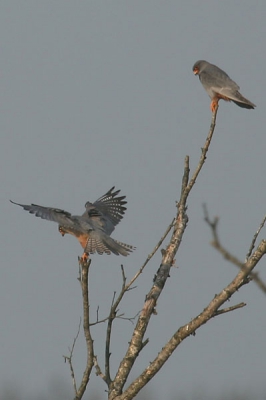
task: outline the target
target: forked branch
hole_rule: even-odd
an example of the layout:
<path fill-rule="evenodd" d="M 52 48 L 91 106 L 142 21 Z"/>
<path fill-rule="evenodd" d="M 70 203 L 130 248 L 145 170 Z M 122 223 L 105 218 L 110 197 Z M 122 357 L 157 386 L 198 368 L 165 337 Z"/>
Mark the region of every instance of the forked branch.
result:
<path fill-rule="evenodd" d="M 262 240 L 257 248 L 241 270 L 230 284 L 227 286 L 217 295 L 213 299 L 201 314 L 200 314 L 187 324 L 178 329 L 154 360 L 150 364 L 137 379 L 134 380 L 124 393 L 114 399 L 119 400 L 128 400 L 133 399 L 136 395 L 155 375 L 162 367 L 169 358 L 176 348 L 180 345 L 183 340 L 192 334 L 194 334 L 196 330 L 212 318 L 225 312 L 222 309 L 219 313 L 219 308 L 242 286 L 248 282 L 248 277 L 262 257 L 266 252 L 266 240 Z M 241 306 L 240 305 L 237 306 L 227 310 L 230 311 Z"/>

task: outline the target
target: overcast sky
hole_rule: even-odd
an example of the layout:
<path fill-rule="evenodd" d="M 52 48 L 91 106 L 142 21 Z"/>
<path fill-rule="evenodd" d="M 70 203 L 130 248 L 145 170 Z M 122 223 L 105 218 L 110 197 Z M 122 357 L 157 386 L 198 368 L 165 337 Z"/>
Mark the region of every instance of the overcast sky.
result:
<path fill-rule="evenodd" d="M 150 340 L 137 361 L 131 379 L 145 368 L 177 328 L 199 314 L 217 292 L 232 280 L 237 271 L 210 246 L 210 232 L 203 220 L 202 203 L 207 202 L 210 214 L 220 216 L 219 232 L 223 244 L 243 261 L 254 233 L 266 211 L 265 170 L 265 153 L 266 149 L 265 74 L 266 1 L 150 1 L 22 1 L 1 1 L 0 10 L 0 95 L 1 107 L 0 130 L 1 141 L 0 152 L 1 207 L 0 220 L 1 251 L 0 294 L 0 388 L 11 385 L 29 394 L 46 391 L 56 378 L 72 389 L 69 370 L 63 359 L 76 334 L 82 310 L 77 258 L 83 252 L 77 240 L 70 236 L 60 237 L 55 224 L 34 217 L 8 201 L 62 208 L 74 214 L 83 213 L 86 200 L 94 201 L 114 185 L 128 198 L 128 210 L 112 237 L 136 246 L 137 250 L 127 258 L 94 255 L 90 274 L 91 318 L 95 319 L 98 304 L 101 317 L 106 317 L 114 291 L 121 289 L 120 263 L 124 263 L 127 277 L 133 276 L 156 244 L 175 214 L 175 202 L 179 197 L 185 154 L 190 156 L 192 170 L 197 164 L 210 124 L 210 99 L 191 70 L 195 60 L 205 59 L 221 67 L 240 85 L 242 94 L 258 106 L 255 110 L 244 110 L 231 103 L 220 102 L 215 133 L 206 162 L 188 201 L 189 223 L 176 262 L 179 268 L 173 269 L 146 335 Z M 265 389 L 266 353 L 265 342 L 266 320 L 266 296 L 252 283 L 242 288 L 231 300 L 230 306 L 244 300 L 248 307 L 212 320 L 179 347 L 162 370 L 148 385 L 158 399 L 176 392 L 191 393 L 201 389 L 216 392 L 238 388 L 264 393 Z M 160 252 L 147 267 L 135 290 L 128 293 L 119 309 L 131 318 L 140 310 L 160 261 Z M 112 346 L 112 377 L 126 348 L 133 326 L 130 322 L 120 320 L 115 323 Z M 75 351 L 74 366 L 79 381 L 85 364 L 85 344 L 81 334 Z M 106 324 L 94 327 L 95 348 L 100 364 L 104 363 L 104 341 Z M 105 383 L 93 375 L 90 387 L 104 393 Z M 257 269 L 266 281 L 264 258 Z M 259 239 L 266 236 L 264 229 Z"/>

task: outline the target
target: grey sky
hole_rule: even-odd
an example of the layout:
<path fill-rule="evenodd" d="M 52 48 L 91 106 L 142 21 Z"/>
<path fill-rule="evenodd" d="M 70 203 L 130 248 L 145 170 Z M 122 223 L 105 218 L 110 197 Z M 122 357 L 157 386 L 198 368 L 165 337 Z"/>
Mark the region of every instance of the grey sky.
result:
<path fill-rule="evenodd" d="M 252 237 L 266 211 L 265 178 L 265 73 L 266 1 L 133 1 L 41 2 L 1 1 L 0 10 L 0 83 L 1 87 L 0 150 L 1 209 L 0 218 L 1 250 L 0 305 L 1 326 L 0 345 L 0 387 L 15 383 L 29 393 L 44 390 L 55 376 L 70 384 L 70 373 L 62 358 L 74 338 L 82 311 L 77 259 L 83 253 L 79 243 L 71 237 L 60 238 L 56 224 L 43 221 L 10 204 L 9 199 L 22 203 L 59 207 L 76 214 L 82 214 L 86 200 L 94 201 L 114 185 L 128 198 L 128 211 L 112 236 L 138 248 L 129 258 L 94 255 L 90 276 L 92 318 L 100 304 L 100 316 L 106 316 L 113 292 L 120 289 L 120 264 L 123 263 L 128 277 L 133 276 L 161 236 L 175 214 L 175 201 L 179 195 L 185 154 L 191 156 L 191 170 L 196 166 L 210 123 L 209 98 L 191 69 L 196 60 L 205 59 L 225 70 L 240 86 L 240 92 L 258 106 L 254 111 L 243 110 L 233 104 L 221 103 L 214 137 L 206 163 L 189 200 L 189 224 L 177 260 L 178 269 L 173 270 L 147 333 L 150 343 L 141 354 L 134 370 L 135 376 L 151 361 L 174 330 L 198 314 L 218 291 L 234 277 L 236 270 L 222 259 L 210 246 L 210 234 L 203 220 L 202 203 L 207 202 L 211 214 L 221 216 L 219 231 L 223 243 L 243 260 Z M 176 391 L 189 392 L 201 387 L 216 391 L 240 387 L 265 389 L 266 354 L 265 349 L 265 297 L 254 284 L 248 284 L 232 299 L 230 305 L 244 300 L 248 307 L 213 320 L 184 342 L 150 385 L 160 397 Z M 128 294 L 120 309 L 129 316 L 135 315 L 140 309 L 160 261 L 159 253 L 147 268 L 136 289 Z M 125 349 L 133 326 L 128 322 L 116 321 L 112 349 L 112 375 Z M 105 324 L 93 329 L 99 362 L 103 363 Z M 75 354 L 75 370 L 80 379 L 85 361 L 84 342 L 81 335 Z M 93 388 L 103 391 L 105 387 L 100 378 L 92 377 Z M 266 280 L 264 259 L 258 269 Z"/>

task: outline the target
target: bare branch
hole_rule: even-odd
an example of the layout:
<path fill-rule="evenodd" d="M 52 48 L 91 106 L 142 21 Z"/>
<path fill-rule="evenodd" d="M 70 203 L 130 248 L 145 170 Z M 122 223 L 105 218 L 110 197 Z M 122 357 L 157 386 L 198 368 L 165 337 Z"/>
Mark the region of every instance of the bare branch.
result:
<path fill-rule="evenodd" d="M 139 314 L 139 312 L 133 317 L 125 317 L 123 316 L 124 314 L 117 315 L 116 318 L 118 319 L 122 319 L 130 322 L 133 323 L 133 322 Z"/>
<path fill-rule="evenodd" d="M 110 367 L 110 358 L 111 354 L 110 352 L 111 336 L 113 320 L 116 318 L 117 314 L 117 308 L 124 295 L 125 291 L 126 278 L 124 270 L 123 265 L 121 265 L 122 281 L 122 287 L 119 295 L 118 296 L 117 300 L 115 302 L 115 297 L 116 293 L 114 291 L 114 293 L 109 314 L 108 318 L 108 322 L 106 334 L 105 358 L 105 381 L 109 388 L 110 382 L 111 384 Z"/>
<path fill-rule="evenodd" d="M 247 261 L 251 254 L 253 249 L 254 249 L 256 240 L 259 234 L 265 223 L 266 219 L 266 215 L 265 215 L 258 229 L 254 235 L 253 239 L 250 246 L 249 250 L 246 256 L 246 260 L 244 261 Z"/>
<path fill-rule="evenodd" d="M 207 154 L 211 142 L 215 127 L 216 123 L 216 117 L 218 109 L 218 106 L 217 109 L 213 112 L 212 117 L 210 129 L 203 148 L 202 149 L 202 153 L 197 167 L 189 183 L 185 188 L 183 192 L 184 198 L 185 202 L 192 188 L 193 187 L 200 172 L 206 159 Z M 189 172 L 189 166 L 187 165 L 185 169 L 185 174 L 186 173 L 187 169 Z"/>
<path fill-rule="evenodd" d="M 264 293 L 266 294 L 266 285 L 261 279 L 258 272 L 252 272 L 250 275 L 250 277 Z"/>
<path fill-rule="evenodd" d="M 216 315 L 216 316 L 226 313 L 233 311 L 237 309 L 242 308 L 246 306 L 246 303 L 242 302 L 238 304 L 237 305 L 225 308 L 221 310 L 217 310 Z"/>
<path fill-rule="evenodd" d="M 189 158 L 188 154 L 185 158 L 184 163 L 184 172 L 183 176 L 182 181 L 181 196 L 184 192 L 188 184 L 189 180 L 189 174 L 190 170 L 189 165 Z"/>
<path fill-rule="evenodd" d="M 122 264 L 121 266 L 122 280 L 122 287 L 120 293 L 115 302 L 115 297 L 116 293 L 115 292 L 112 300 L 110 312 L 108 317 L 102 320 L 95 323 L 90 324 L 91 326 L 97 323 L 100 323 L 108 320 L 108 323 L 106 335 L 105 363 L 105 371 L 104 380 L 108 386 L 111 384 L 110 369 L 110 360 L 111 352 L 110 354 L 111 333 L 113 320 L 116 318 L 121 318 L 123 314 L 117 315 L 117 308 L 126 292 L 133 289 L 132 285 L 140 275 L 143 271 L 145 267 L 150 260 L 159 248 L 170 231 L 173 226 L 175 219 L 173 220 L 166 230 L 164 234 L 157 244 L 153 250 L 148 256 L 146 260 L 142 266 L 132 279 L 126 284 L 126 278 L 124 269 Z M 136 317 L 131 318 L 123 318 L 132 322 Z"/>
<path fill-rule="evenodd" d="M 125 285 L 125 291 L 128 291 L 132 285 L 143 271 L 146 266 L 151 259 L 160 247 L 168 234 L 174 225 L 175 221 L 175 217 L 167 228 L 164 234 L 159 241 L 153 250 L 148 256 L 146 260 L 142 266 L 132 279 Z"/>
<path fill-rule="evenodd" d="M 77 388 L 75 376 L 72 360 L 73 356 L 73 354 L 76 342 L 80 332 L 81 323 L 81 319 L 80 317 L 79 328 L 78 326 L 78 331 L 73 341 L 73 343 L 71 348 L 69 348 L 69 352 L 70 352 L 69 356 L 63 356 L 65 362 L 68 362 L 70 369 L 71 376 L 72 378 L 72 382 L 74 387 L 75 395 L 77 392 Z"/>
<path fill-rule="evenodd" d="M 75 400 L 79 400 L 82 398 L 87 386 L 94 363 L 94 354 L 93 341 L 90 330 L 89 313 L 89 297 L 88 280 L 89 268 L 91 263 L 91 259 L 88 259 L 88 261 L 84 261 L 81 259 L 79 259 L 80 277 L 80 281 L 82 290 L 83 302 L 83 327 L 86 344 L 87 350 L 87 361 L 82 380 L 80 385 L 76 393 Z"/>
<path fill-rule="evenodd" d="M 143 347 L 143 339 L 151 316 L 155 311 L 156 303 L 163 289 L 169 275 L 170 269 L 174 262 L 175 255 L 181 243 L 182 238 L 187 225 L 188 219 L 186 212 L 186 204 L 188 196 L 194 185 L 197 177 L 203 166 L 212 139 L 216 121 L 217 109 L 213 113 L 209 133 L 205 142 L 199 162 L 193 175 L 188 185 L 189 175 L 189 157 L 185 157 L 185 163 L 182 184 L 182 190 L 179 202 L 177 204 L 178 210 L 174 225 L 173 233 L 169 243 L 166 249 L 163 253 L 162 262 L 156 275 L 152 288 L 146 297 L 144 305 L 139 317 L 126 353 L 120 364 L 118 371 L 114 380 L 110 385 L 109 394 L 109 400 L 113 400 L 118 396 L 122 398 L 132 399 L 134 397 L 128 396 L 129 392 L 128 390 L 121 396 L 123 388 L 136 359 Z M 146 370 L 146 378 L 148 376 Z"/>
<path fill-rule="evenodd" d="M 138 378 L 133 381 L 123 394 L 121 394 L 115 397 L 116 400 L 129 400 L 134 398 L 137 394 L 154 376 L 162 367 L 172 354 L 175 349 L 181 344 L 183 340 L 189 336 L 194 334 L 197 329 L 204 324 L 217 315 L 219 307 L 227 301 L 240 287 L 246 283 L 246 280 L 259 261 L 266 252 L 266 240 L 262 240 L 256 250 L 231 283 L 226 287 L 217 295 L 213 299 L 201 314 L 185 325 L 178 329 L 157 356 L 143 372 Z"/>
<path fill-rule="evenodd" d="M 104 323 L 104 322 L 108 321 L 109 317 L 109 316 L 106 317 L 100 320 L 90 323 L 90 327 L 93 326 Z M 116 318 L 121 318 L 125 315 L 123 314 L 118 314 L 120 315 L 116 315 Z M 134 317 L 130 318 L 125 318 L 123 319 L 128 319 L 130 320 L 134 318 Z"/>
<path fill-rule="evenodd" d="M 204 219 L 209 226 L 211 230 L 213 236 L 213 240 L 211 243 L 212 246 L 222 254 L 224 258 L 239 268 L 243 268 L 245 264 L 238 259 L 238 258 L 234 256 L 226 249 L 221 245 L 218 234 L 218 224 L 219 218 L 215 217 L 212 222 L 209 217 L 208 212 L 206 205 L 203 205 Z M 251 272 L 250 277 L 258 286 L 266 295 L 266 285 L 259 276 L 258 272 Z M 255 234 L 250 248 L 251 252 L 254 247 L 255 242 L 260 230 L 261 230 L 265 221 L 265 217 L 261 224 L 259 230 Z M 246 263 L 248 260 L 246 258 Z"/>
<path fill-rule="evenodd" d="M 94 366 L 96 370 L 96 375 L 99 376 L 106 382 L 106 377 L 102 372 L 100 367 L 98 363 L 97 356 L 94 356 L 93 362 L 94 360 Z"/>

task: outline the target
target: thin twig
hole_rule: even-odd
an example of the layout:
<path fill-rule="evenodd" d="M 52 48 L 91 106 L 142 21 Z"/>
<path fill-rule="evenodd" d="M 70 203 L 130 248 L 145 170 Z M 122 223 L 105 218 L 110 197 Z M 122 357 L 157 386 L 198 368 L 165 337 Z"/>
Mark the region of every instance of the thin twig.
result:
<path fill-rule="evenodd" d="M 117 312 L 117 308 L 124 295 L 125 291 L 126 278 L 124 270 L 123 265 L 121 265 L 122 283 L 122 287 L 119 295 L 116 301 L 115 302 L 115 297 L 116 293 L 114 293 L 108 318 L 108 322 L 106 334 L 105 358 L 105 380 L 108 386 L 108 388 L 111 383 L 110 368 L 110 358 L 111 354 L 110 352 L 111 336 L 113 320 L 116 318 Z"/>
<path fill-rule="evenodd" d="M 95 322 L 90 323 L 90 327 L 93 326 L 106 322 L 109 318 L 109 314 L 108 316 L 102 319 Z M 123 314 L 125 313 L 116 315 L 116 318 L 121 318 L 125 315 Z M 130 321 L 133 317 L 129 318 L 123 318 L 125 319 L 129 319 Z"/>
<path fill-rule="evenodd" d="M 252 253 L 253 248 L 254 250 L 256 240 L 259 234 L 265 223 L 266 219 L 266 215 L 265 215 L 258 229 L 254 235 L 253 239 L 250 246 L 249 250 L 246 256 L 246 260 L 245 260 L 246 262 L 251 255 Z"/>
<path fill-rule="evenodd" d="M 106 382 L 106 378 L 104 374 L 102 372 L 100 367 L 98 363 L 97 356 L 94 356 L 93 360 L 94 362 L 94 366 L 96 370 L 96 375 L 99 376 Z"/>
<path fill-rule="evenodd" d="M 69 363 L 70 370 L 72 381 L 74 387 L 75 395 L 77 392 L 77 388 L 75 376 L 74 369 L 72 361 L 75 345 L 78 338 L 80 332 L 81 322 L 81 317 L 80 320 L 77 333 L 73 341 L 72 347 L 70 348 L 69 349 L 69 356 L 64 356 L 62 357 L 66 360 L 64 361 Z"/>
<path fill-rule="evenodd" d="M 153 250 L 148 256 L 145 262 L 144 263 L 135 275 L 125 286 L 125 291 L 128 291 L 129 289 L 143 271 L 146 266 L 151 259 L 160 247 L 168 234 L 174 225 L 175 221 L 175 218 L 174 218 L 159 241 L 156 245 Z"/>
<path fill-rule="evenodd" d="M 211 124 L 209 131 L 209 133 L 207 137 L 203 148 L 202 149 L 202 153 L 197 167 L 193 175 L 183 193 L 186 199 L 192 188 L 193 187 L 200 172 L 206 159 L 207 154 L 213 135 L 216 123 L 216 117 L 218 109 L 218 106 L 214 113 L 213 111 L 212 117 Z"/>
<path fill-rule="evenodd" d="M 230 307 L 225 308 L 221 310 L 217 310 L 215 314 L 215 316 L 222 315 L 222 314 L 230 312 L 240 308 L 242 308 L 246 306 L 246 303 L 242 302 L 238 304 Z"/>
<path fill-rule="evenodd" d="M 213 239 L 211 245 L 219 252 L 223 255 L 223 257 L 234 265 L 241 269 L 243 268 L 245 264 L 223 247 L 219 239 L 218 232 L 218 224 L 219 220 L 217 216 L 212 220 L 210 219 L 207 208 L 206 204 L 203 204 L 204 219 L 210 228 L 212 233 Z M 251 272 L 250 277 L 258 286 L 266 295 L 266 285 L 259 276 L 259 272 Z M 263 219 L 262 223 L 259 230 L 256 233 L 253 238 L 252 243 L 255 244 L 256 239 L 266 219 Z M 246 262 L 249 260 L 247 258 Z"/>
<path fill-rule="evenodd" d="M 117 314 L 116 319 L 120 319 L 128 321 L 132 323 L 133 324 L 136 318 L 139 314 L 141 312 L 139 312 L 133 317 L 125 317 L 121 314 L 122 315 L 118 315 Z"/>

